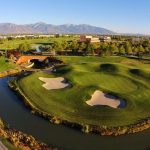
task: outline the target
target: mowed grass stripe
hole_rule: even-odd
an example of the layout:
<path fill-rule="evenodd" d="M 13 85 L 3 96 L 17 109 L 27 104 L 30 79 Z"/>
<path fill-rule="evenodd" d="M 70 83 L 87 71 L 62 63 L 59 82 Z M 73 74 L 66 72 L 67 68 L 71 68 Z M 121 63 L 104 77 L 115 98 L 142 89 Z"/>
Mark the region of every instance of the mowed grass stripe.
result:
<path fill-rule="evenodd" d="M 66 66 L 59 68 L 55 74 L 48 75 L 41 72 L 35 73 L 18 81 L 19 87 L 21 87 L 25 94 L 30 98 L 31 102 L 41 109 L 52 115 L 74 122 L 80 123 L 97 125 L 116 126 L 132 124 L 137 122 L 141 119 L 145 118 L 150 117 L 150 95 L 149 84 L 143 75 L 141 79 L 141 77 L 136 77 L 130 73 L 130 69 L 137 69 L 147 70 L 145 65 L 140 64 L 138 69 L 138 62 L 134 65 L 122 64 L 122 61 L 131 61 L 126 58 L 118 57 L 109 57 L 105 58 L 97 57 L 60 57 L 66 64 Z M 104 106 L 99 106 L 91 107 L 86 104 L 85 101 L 91 98 L 91 94 L 97 89 L 102 90 L 106 92 L 110 92 L 114 93 L 127 102 L 127 106 L 122 109 L 115 109 Z M 64 89 L 48 91 L 42 87 L 43 82 L 39 81 L 38 77 L 56 77 L 58 76 L 62 76 L 68 79 L 73 86 L 72 88 L 68 88 Z M 102 64 L 106 64 L 107 68 L 102 69 L 101 66 Z M 113 68 L 117 68 L 114 71 Z"/>

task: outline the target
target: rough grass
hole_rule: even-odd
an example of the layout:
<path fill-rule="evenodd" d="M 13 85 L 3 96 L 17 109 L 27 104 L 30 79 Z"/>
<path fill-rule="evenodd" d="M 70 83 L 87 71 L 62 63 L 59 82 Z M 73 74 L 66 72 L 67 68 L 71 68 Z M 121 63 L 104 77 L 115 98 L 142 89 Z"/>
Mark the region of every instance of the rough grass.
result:
<path fill-rule="evenodd" d="M 133 74 L 130 70 L 135 69 L 143 70 L 142 73 L 150 73 L 149 69 L 150 65 L 138 64 L 133 62 L 133 65 L 123 64 L 121 63 L 127 61 L 131 61 L 126 58 L 120 57 L 59 57 L 67 64 L 59 68 L 55 74 L 48 75 L 41 72 L 35 73 L 29 76 L 25 77 L 18 81 L 18 85 L 23 91 L 30 99 L 32 103 L 42 110 L 46 111 L 50 114 L 70 121 L 75 122 L 86 124 L 99 125 L 114 126 L 127 125 L 135 123 L 142 119 L 150 117 L 150 87 L 149 80 L 143 75 Z M 113 93 L 125 100 L 127 102 L 127 106 L 122 109 L 115 109 L 105 106 L 99 106 L 93 107 L 89 106 L 84 102 L 89 99 L 96 89 L 104 90 L 102 91 Z M 42 87 L 42 82 L 37 77 L 55 77 L 57 76 L 62 76 L 68 79 L 73 86 L 72 88 L 68 88 L 64 89 L 48 91 Z"/>
<path fill-rule="evenodd" d="M 2 57 L 0 57 L 0 72 L 6 71 L 15 67 L 16 66 L 12 63 L 8 62 L 6 58 Z"/>

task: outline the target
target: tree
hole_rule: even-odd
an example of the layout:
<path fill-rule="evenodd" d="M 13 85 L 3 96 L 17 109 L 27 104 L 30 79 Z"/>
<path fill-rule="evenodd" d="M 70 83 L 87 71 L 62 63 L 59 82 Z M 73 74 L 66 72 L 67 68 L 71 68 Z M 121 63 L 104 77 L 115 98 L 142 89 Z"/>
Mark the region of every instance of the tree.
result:
<path fill-rule="evenodd" d="M 108 48 L 108 44 L 107 43 L 103 43 L 99 46 L 101 47 L 99 48 L 101 52 L 101 55 L 107 55 L 108 53 L 107 52 Z"/>
<path fill-rule="evenodd" d="M 122 45 L 119 50 L 119 53 L 122 55 L 126 54 L 125 53 L 125 49 L 123 45 Z"/>
<path fill-rule="evenodd" d="M 29 50 L 31 50 L 31 45 L 28 43 L 23 43 L 19 45 L 18 50 L 21 51 L 25 52 Z"/>
<path fill-rule="evenodd" d="M 144 48 L 147 47 L 149 47 L 150 45 L 150 41 L 149 40 L 145 40 L 145 42 L 144 40 L 142 44 Z"/>
<path fill-rule="evenodd" d="M 94 51 L 96 48 L 94 44 L 90 43 L 88 43 L 85 49 L 85 56 L 87 54 L 91 54 L 91 52 L 94 56 Z"/>
<path fill-rule="evenodd" d="M 119 52 L 118 47 L 115 45 L 113 44 L 109 46 L 109 50 L 110 50 L 112 54 L 118 54 Z"/>
<path fill-rule="evenodd" d="M 52 49 L 56 51 L 58 51 L 62 50 L 62 46 L 59 42 L 55 41 L 52 45 Z"/>
<path fill-rule="evenodd" d="M 68 46 L 68 44 L 66 40 L 62 41 L 62 46 L 63 50 L 66 50 Z"/>
<path fill-rule="evenodd" d="M 65 54 L 67 54 L 68 44 L 66 40 L 62 41 L 62 42 L 61 46 L 62 44 L 62 49 L 65 50 Z"/>
<path fill-rule="evenodd" d="M 53 48 L 52 49 L 52 45 L 47 45 L 49 46 L 46 46 L 47 51 L 51 52 Z"/>
<path fill-rule="evenodd" d="M 141 60 L 144 52 L 145 52 L 145 50 L 141 44 L 138 48 L 138 56 L 139 60 Z"/>
<path fill-rule="evenodd" d="M 137 47 L 133 47 L 132 50 L 133 53 L 136 54 L 138 53 L 138 48 Z"/>
<path fill-rule="evenodd" d="M 126 41 L 125 48 L 125 52 L 128 54 L 132 54 L 132 50 L 131 45 L 127 42 Z"/>
<path fill-rule="evenodd" d="M 52 46 L 53 45 L 48 45 L 44 47 L 45 50 L 49 52 L 53 55 L 56 55 L 56 53 Z"/>
<path fill-rule="evenodd" d="M 79 48 L 79 45 L 77 41 L 72 41 L 70 44 L 69 48 L 71 49 L 73 53 L 77 52 Z"/>
<path fill-rule="evenodd" d="M 143 53 L 145 52 L 145 50 L 141 44 L 138 48 L 138 52 Z"/>
<path fill-rule="evenodd" d="M 82 43 L 79 44 L 79 49 L 80 51 L 84 51 L 86 47 L 86 44 L 82 42 Z"/>
<path fill-rule="evenodd" d="M 148 54 L 150 52 L 150 48 L 149 47 L 145 47 L 145 52 Z"/>

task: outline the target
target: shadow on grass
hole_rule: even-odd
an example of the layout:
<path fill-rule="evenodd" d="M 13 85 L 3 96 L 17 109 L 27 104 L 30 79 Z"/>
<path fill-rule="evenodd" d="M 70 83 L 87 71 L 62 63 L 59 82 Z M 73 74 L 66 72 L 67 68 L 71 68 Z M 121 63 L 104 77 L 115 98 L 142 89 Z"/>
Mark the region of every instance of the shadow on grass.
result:
<path fill-rule="evenodd" d="M 42 45 L 46 45 L 44 46 L 48 45 L 52 45 L 52 42 L 48 42 L 42 43 L 43 42 L 39 42 L 35 44 Z"/>
<path fill-rule="evenodd" d="M 144 78 L 149 79 L 150 81 L 150 74 L 146 73 L 143 71 L 139 69 L 130 69 L 129 72 L 134 75 Z"/>
<path fill-rule="evenodd" d="M 110 64 L 106 63 L 107 64 L 101 64 L 100 67 L 99 71 L 105 72 L 108 73 L 113 73 L 111 74 L 116 73 L 117 73 L 118 69 L 114 64 Z"/>
<path fill-rule="evenodd" d="M 56 72 L 53 72 L 53 74 L 57 76 L 66 74 L 72 71 L 72 68 L 69 66 L 65 65 L 61 65 L 56 67 Z"/>

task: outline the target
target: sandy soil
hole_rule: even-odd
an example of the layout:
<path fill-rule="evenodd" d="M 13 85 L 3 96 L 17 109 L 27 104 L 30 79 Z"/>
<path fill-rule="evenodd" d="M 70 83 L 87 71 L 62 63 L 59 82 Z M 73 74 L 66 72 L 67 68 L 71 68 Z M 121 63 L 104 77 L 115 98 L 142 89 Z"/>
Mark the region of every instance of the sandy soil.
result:
<path fill-rule="evenodd" d="M 92 96 L 92 98 L 90 100 L 86 101 L 87 104 L 91 106 L 100 105 L 104 105 L 114 108 L 118 108 L 118 107 L 120 104 L 120 100 L 112 98 L 112 97 L 107 95 L 106 97 L 106 94 L 98 90 L 96 90 Z"/>
<path fill-rule="evenodd" d="M 39 77 L 39 81 L 40 80 L 44 82 L 46 83 L 42 85 L 45 89 L 49 90 L 56 89 L 60 89 L 65 88 L 69 86 L 69 83 L 65 83 L 64 80 L 66 80 L 62 77 L 54 78 L 47 78 Z"/>

